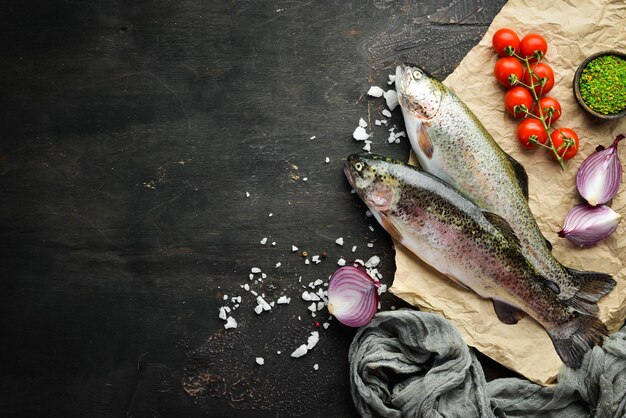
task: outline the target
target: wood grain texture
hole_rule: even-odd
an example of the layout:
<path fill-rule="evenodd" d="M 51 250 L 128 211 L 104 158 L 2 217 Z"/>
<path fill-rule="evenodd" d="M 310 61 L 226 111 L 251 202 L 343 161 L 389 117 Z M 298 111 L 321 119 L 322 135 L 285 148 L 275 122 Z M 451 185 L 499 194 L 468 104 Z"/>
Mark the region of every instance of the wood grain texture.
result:
<path fill-rule="evenodd" d="M 251 1 L 183 1 L 86 2 L 66 1 L 5 2 L 2 9 L 0 164 L 0 329 L 4 343 L 0 351 L 0 416 L 354 416 L 349 390 L 347 350 L 354 332 L 333 322 L 313 351 L 299 360 L 288 357 L 317 327 L 299 296 L 303 285 L 333 273 L 338 258 L 380 256 L 384 283 L 390 284 L 394 273 L 392 244 L 351 191 L 341 171 L 343 158 L 362 147 L 350 137 L 360 117 L 378 119 L 383 103 L 362 97 L 372 83 L 386 87 L 387 76 L 398 62 L 410 59 L 443 79 L 480 38 L 504 1 Z M 293 299 L 290 304 L 256 316 L 254 297 L 241 289 L 252 266 L 263 268 L 269 278 L 253 286 L 272 300 L 285 293 Z M 240 327 L 226 331 L 217 315 L 224 296 L 243 296 L 242 304 L 234 313 Z M 384 127 L 374 132 L 373 151 L 401 158 L 408 156 L 408 142 L 388 145 Z M 329 256 L 319 265 L 304 265 L 302 257 L 291 252 L 292 243 L 316 255 L 326 251 Z M 384 294 L 383 309 L 403 306 L 396 298 Z M 396 112 L 390 122 L 402 128 L 401 116 Z M 266 358 L 263 368 L 253 363 L 257 355 Z M 347 243 L 341 248 L 333 242 L 341 235 Z M 259 245 L 262 236 L 277 244 Z"/>

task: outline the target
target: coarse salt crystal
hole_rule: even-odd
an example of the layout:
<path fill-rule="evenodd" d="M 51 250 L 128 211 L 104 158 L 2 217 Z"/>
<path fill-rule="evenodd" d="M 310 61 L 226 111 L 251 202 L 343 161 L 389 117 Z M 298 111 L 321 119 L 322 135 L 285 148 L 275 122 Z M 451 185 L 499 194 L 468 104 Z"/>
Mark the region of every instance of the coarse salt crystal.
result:
<path fill-rule="evenodd" d="M 323 282 L 323 280 L 319 279 L 317 279 L 313 284 L 315 285 L 313 286 L 317 286 L 316 287 L 322 284 Z"/>
<path fill-rule="evenodd" d="M 327 322 L 326 322 L 321 325 L 325 328 L 323 329 L 329 329 L 327 328 L 331 325 Z"/>
<path fill-rule="evenodd" d="M 317 308 L 318 312 L 319 310 L 323 309 L 324 305 L 325 307 L 325 302 L 321 301 L 317 303 Z"/>
<path fill-rule="evenodd" d="M 261 276 L 263 279 L 267 278 L 267 274 L 266 273 L 262 273 Z"/>
<path fill-rule="evenodd" d="M 379 295 L 386 292 L 387 290 L 387 285 L 383 284 L 378 288 L 378 291 Z"/>
<path fill-rule="evenodd" d="M 383 115 L 387 117 L 391 117 L 392 115 L 390 111 L 386 109 L 385 108 L 382 112 Z"/>
<path fill-rule="evenodd" d="M 395 134 L 396 138 L 405 137 L 406 137 L 406 133 L 405 131 L 401 131 Z"/>
<path fill-rule="evenodd" d="M 356 251 L 357 247 L 355 244 L 354 246 L 353 246 L 351 251 L 354 253 Z"/>
<path fill-rule="evenodd" d="M 304 344 L 299 347 L 293 352 L 291 353 L 291 357 L 297 358 L 301 357 L 306 354 L 308 350 L 307 345 Z"/>
<path fill-rule="evenodd" d="M 265 245 L 267 242 L 267 237 L 265 237 L 261 239 L 260 244 Z"/>
<path fill-rule="evenodd" d="M 390 85 L 394 83 L 396 79 L 396 76 L 392 74 L 389 74 L 388 77 L 389 79 L 388 84 Z"/>
<path fill-rule="evenodd" d="M 256 357 L 256 359 L 255 359 L 257 364 L 260 365 L 264 365 L 264 359 L 261 357 Z"/>
<path fill-rule="evenodd" d="M 283 295 L 284 296 L 279 297 L 277 301 L 275 302 L 278 304 L 289 304 L 291 299 Z"/>
<path fill-rule="evenodd" d="M 219 310 L 219 319 L 226 320 L 227 320 L 227 313 L 224 307 L 220 307 Z"/>
<path fill-rule="evenodd" d="M 365 215 L 366 213 L 366 217 L 372 217 L 373 215 L 371 211 L 372 210 L 367 209 Z"/>
<path fill-rule="evenodd" d="M 314 135 L 310 137 L 311 140 L 316 139 L 316 136 Z"/>
<path fill-rule="evenodd" d="M 371 86 L 368 91 L 367 94 L 373 97 L 380 97 L 382 96 L 384 92 L 380 87 L 376 86 Z"/>
<path fill-rule="evenodd" d="M 306 258 L 304 262 L 306 265 L 310 264 L 310 262 L 308 258 Z"/>
<path fill-rule="evenodd" d="M 342 258 L 340 258 L 337 262 L 338 265 L 341 266 L 345 266 L 346 262 L 346 260 Z"/>
<path fill-rule="evenodd" d="M 253 280 L 254 278 L 254 274 L 250 273 L 249 276 L 249 280 Z"/>
<path fill-rule="evenodd" d="M 343 237 L 340 237 L 335 240 L 335 243 L 341 246 L 343 246 L 344 242 L 344 241 Z"/>
<path fill-rule="evenodd" d="M 237 328 L 237 323 L 235 319 L 231 316 L 230 315 L 227 319 L 227 321 L 225 325 L 224 323 L 224 328 L 226 329 Z"/>
<path fill-rule="evenodd" d="M 317 363 L 313 365 L 314 370 L 318 370 L 319 369 L 319 365 Z"/>
<path fill-rule="evenodd" d="M 258 293 L 256 291 L 252 290 L 250 290 L 250 293 L 254 295 L 254 296 L 258 296 Z"/>
<path fill-rule="evenodd" d="M 367 152 L 370 152 L 371 150 L 371 141 L 366 141 L 366 142 L 362 149 Z"/>
<path fill-rule="evenodd" d="M 321 261 L 319 255 L 314 255 L 313 257 L 312 255 L 311 261 L 317 264 L 319 264 Z"/>
<path fill-rule="evenodd" d="M 258 296 L 257 298 L 257 302 L 261 307 L 262 305 L 263 310 L 271 310 L 271 306 L 260 296 Z"/>
<path fill-rule="evenodd" d="M 308 337 L 307 342 L 307 349 L 310 350 L 315 347 L 319 340 L 319 332 L 317 331 L 313 331 L 310 337 Z"/>
<path fill-rule="evenodd" d="M 367 139 L 369 139 L 369 135 L 363 127 L 359 126 L 358 126 L 353 133 L 353 138 L 358 141 L 363 141 Z"/>
<path fill-rule="evenodd" d="M 279 351 L 275 352 L 279 355 L 281 354 L 281 351 Z"/>
<path fill-rule="evenodd" d="M 398 104 L 398 100 L 396 91 L 394 90 L 389 90 L 384 93 L 384 95 L 386 102 L 388 108 L 392 111 L 396 108 Z"/>
<path fill-rule="evenodd" d="M 368 227 L 370 230 L 370 231 L 374 232 L 374 228 L 370 225 L 368 225 Z"/>
<path fill-rule="evenodd" d="M 377 256 L 375 255 L 371 257 L 365 264 L 366 267 L 376 267 L 380 262 L 380 258 Z"/>
<path fill-rule="evenodd" d="M 312 303 L 310 303 L 312 304 L 308 306 L 308 308 L 311 312 L 315 312 L 317 310 L 316 305 L 316 303 L 314 302 Z"/>
<path fill-rule="evenodd" d="M 303 182 L 304 182 L 308 181 L 308 177 L 304 177 L 302 178 Z"/>
<path fill-rule="evenodd" d="M 327 165 L 330 161 L 330 158 L 328 157 L 325 158 L 325 162 Z"/>
<path fill-rule="evenodd" d="M 263 312 L 263 307 L 261 305 L 257 305 L 254 309 L 254 310 L 257 315 L 261 314 L 262 310 Z"/>
<path fill-rule="evenodd" d="M 376 121 L 374 122 L 376 126 L 381 126 L 382 124 L 382 122 L 381 121 L 377 119 L 378 120 L 374 120 Z"/>
<path fill-rule="evenodd" d="M 275 266 L 275 268 L 277 268 L 281 267 L 282 263 L 281 262 L 277 262 Z"/>
<path fill-rule="evenodd" d="M 245 285 L 243 286 L 244 290 L 249 291 L 250 289 L 250 288 L 249 284 L 245 283 L 247 284 L 243 284 Z"/>
<path fill-rule="evenodd" d="M 268 217 L 272 217 L 273 215 L 273 213 L 269 213 L 268 216 Z"/>
<path fill-rule="evenodd" d="M 297 247 L 294 245 L 293 244 L 291 248 L 292 252 L 294 252 L 298 251 L 298 247 Z"/>
<path fill-rule="evenodd" d="M 250 196 L 250 193 L 248 192 L 245 193 L 247 198 L 251 197 Z"/>
<path fill-rule="evenodd" d="M 251 269 L 251 273 L 255 274 L 257 273 L 261 273 L 261 269 L 257 267 L 252 267 Z"/>
<path fill-rule="evenodd" d="M 223 300 L 228 300 L 228 295 L 223 295 Z"/>
<path fill-rule="evenodd" d="M 367 243 L 367 247 L 369 248 L 373 248 L 374 244 L 372 243 Z"/>
<path fill-rule="evenodd" d="M 359 122 L 359 126 L 364 128 L 368 125 L 367 124 L 363 118 L 360 118 Z"/>

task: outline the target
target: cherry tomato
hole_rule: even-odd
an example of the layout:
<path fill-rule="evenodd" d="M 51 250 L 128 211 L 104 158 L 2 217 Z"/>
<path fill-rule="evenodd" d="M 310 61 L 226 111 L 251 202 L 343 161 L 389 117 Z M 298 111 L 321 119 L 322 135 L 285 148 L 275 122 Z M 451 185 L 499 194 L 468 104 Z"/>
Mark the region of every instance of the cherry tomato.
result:
<path fill-rule="evenodd" d="M 530 61 L 536 61 L 537 57 L 535 55 L 536 51 L 542 57 L 546 55 L 548 47 L 547 42 L 544 37 L 538 34 L 534 33 L 530 33 L 523 37 L 520 43 L 520 52 L 521 56 L 526 58 L 533 57 Z"/>
<path fill-rule="evenodd" d="M 521 121 L 518 127 L 517 134 L 517 138 L 520 144 L 526 148 L 531 149 L 537 145 L 530 140 L 534 139 L 541 144 L 543 144 L 547 141 L 548 135 L 541 122 L 536 119 L 531 117 Z"/>
<path fill-rule="evenodd" d="M 517 58 L 511 57 L 505 57 L 499 59 L 496 63 L 494 67 L 494 75 L 498 82 L 502 85 L 506 87 L 510 87 L 512 86 L 509 81 L 509 77 L 513 76 L 520 80 L 522 79 L 524 71 L 523 65 L 521 63 Z"/>
<path fill-rule="evenodd" d="M 551 133 L 550 137 L 553 145 L 557 151 L 559 156 L 566 160 L 573 158 L 577 154 L 579 146 L 579 139 L 576 133 L 572 130 L 568 128 L 558 128 Z"/>
<path fill-rule="evenodd" d="M 542 97 L 539 101 L 538 105 L 533 112 L 536 116 L 540 116 L 539 112 L 539 108 L 541 108 L 544 116 L 547 116 L 546 122 L 550 125 L 560 118 L 561 114 L 561 107 L 559 102 L 555 99 L 551 97 Z M 547 117 L 550 113 L 552 112 L 550 117 Z"/>
<path fill-rule="evenodd" d="M 505 107 L 507 111 L 511 115 L 516 118 L 520 118 L 526 116 L 525 112 L 518 109 L 516 113 L 514 111 L 516 107 L 521 106 L 525 106 L 526 110 L 529 111 L 532 109 L 533 101 L 532 95 L 528 89 L 521 86 L 517 86 L 512 88 L 506 92 L 504 97 Z"/>
<path fill-rule="evenodd" d="M 554 78 L 554 73 L 551 67 L 547 64 L 541 62 L 531 66 L 531 69 L 534 73 L 533 80 L 535 93 L 539 96 L 547 93 L 552 90 L 555 81 Z M 529 86 L 531 85 L 531 75 L 529 72 L 525 72 L 523 79 L 525 84 Z M 542 81 L 545 85 L 541 86 Z"/>
<path fill-rule="evenodd" d="M 499 56 L 503 57 L 511 55 L 505 52 L 505 48 L 509 47 L 514 53 L 519 51 L 520 40 L 518 36 L 512 29 L 506 28 L 502 28 L 495 32 L 492 39 L 492 44 Z"/>

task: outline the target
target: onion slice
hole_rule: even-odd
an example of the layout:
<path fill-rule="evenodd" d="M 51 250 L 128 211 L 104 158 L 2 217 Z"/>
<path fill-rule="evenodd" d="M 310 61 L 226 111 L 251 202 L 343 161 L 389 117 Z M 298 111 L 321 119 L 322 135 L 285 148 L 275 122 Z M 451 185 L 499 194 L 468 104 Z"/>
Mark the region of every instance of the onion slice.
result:
<path fill-rule="evenodd" d="M 622 169 L 621 162 L 618 156 L 617 145 L 625 136 L 621 134 L 616 137 L 611 146 L 607 148 L 600 146 L 595 153 L 586 158 L 580 166 L 576 176 L 576 182 L 577 188 L 581 196 L 592 206 L 603 204 L 607 202 L 613 198 L 619 189 L 622 178 Z"/>
<path fill-rule="evenodd" d="M 587 204 L 581 204 L 572 208 L 565 217 L 564 226 L 562 230 L 558 232 L 559 237 L 566 238 L 575 244 L 581 246 L 589 246 L 597 243 L 609 237 L 616 229 L 622 216 L 609 207 L 604 205 L 591 206 Z"/>
<path fill-rule="evenodd" d="M 328 291 L 328 308 L 329 312 L 345 325 L 353 327 L 359 327 L 368 323 L 372 318 L 376 312 L 378 307 L 378 287 L 380 287 L 380 282 L 371 277 L 363 268 L 352 266 L 345 266 L 336 270 L 333 274 L 330 279 Z"/>

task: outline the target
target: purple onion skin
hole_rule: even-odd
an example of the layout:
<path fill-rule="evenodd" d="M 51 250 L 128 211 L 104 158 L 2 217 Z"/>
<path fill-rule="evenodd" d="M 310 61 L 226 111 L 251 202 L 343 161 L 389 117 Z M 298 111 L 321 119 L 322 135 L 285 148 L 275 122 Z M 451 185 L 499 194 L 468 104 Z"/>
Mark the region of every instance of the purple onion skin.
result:
<path fill-rule="evenodd" d="M 599 150 L 585 159 L 579 168 L 576 177 L 576 182 L 577 188 L 581 196 L 592 206 L 604 204 L 612 199 L 619 189 L 622 178 L 622 167 L 617 148 L 619 141 L 623 140 L 625 135 L 621 134 L 616 137 L 611 146 L 607 148 L 598 147 Z"/>
<path fill-rule="evenodd" d="M 559 237 L 566 238 L 574 244 L 582 247 L 586 246 L 590 246 L 602 241 L 610 236 L 616 230 L 618 225 L 621 220 L 621 216 L 610 208 L 604 205 L 591 206 L 587 204 L 581 204 L 572 208 L 565 217 L 564 226 L 562 230 L 558 232 Z"/>
<path fill-rule="evenodd" d="M 353 327 L 359 327 L 368 323 L 372 318 L 376 312 L 378 307 L 378 288 L 381 283 L 374 279 L 362 268 L 350 266 L 345 266 L 336 270 L 331 277 L 328 290 L 329 307 L 329 312 L 338 320 L 345 325 Z M 333 304 L 338 300 L 345 303 L 348 300 L 354 302 L 350 310 L 346 311 L 345 306 L 333 307 Z"/>

